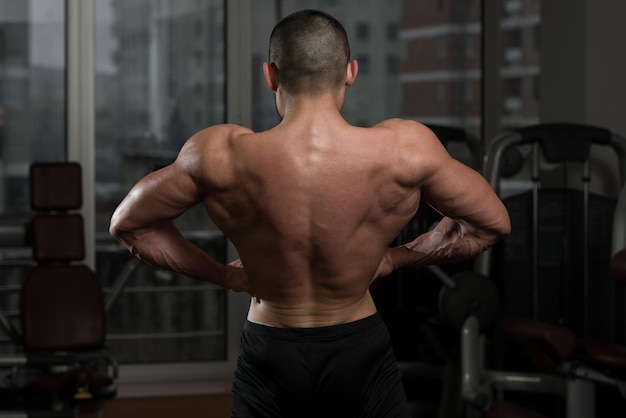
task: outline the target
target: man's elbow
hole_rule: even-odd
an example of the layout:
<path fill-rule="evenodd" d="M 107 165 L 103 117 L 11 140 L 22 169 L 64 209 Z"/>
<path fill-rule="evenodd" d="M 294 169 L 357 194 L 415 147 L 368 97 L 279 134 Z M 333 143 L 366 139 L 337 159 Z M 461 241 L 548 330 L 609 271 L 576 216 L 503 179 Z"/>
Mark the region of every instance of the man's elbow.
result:
<path fill-rule="evenodd" d="M 114 237 L 114 238 L 119 239 L 118 237 L 122 234 L 123 234 L 123 230 L 122 223 L 119 216 L 118 216 L 114 213 L 110 221 L 109 228 L 109 234 Z"/>
<path fill-rule="evenodd" d="M 109 227 L 109 231 L 110 235 L 125 244 L 128 245 L 132 238 L 133 233 L 131 229 L 127 226 L 122 218 L 114 215 L 111 219 Z"/>
<path fill-rule="evenodd" d="M 124 227 L 123 223 L 118 221 L 111 221 L 109 228 L 109 233 L 131 252 L 132 255 L 138 256 L 137 241 L 136 234 L 129 229 Z"/>
<path fill-rule="evenodd" d="M 511 232 L 511 227 L 510 218 L 506 210 L 500 217 L 497 221 L 493 227 L 494 243 L 499 241 L 507 237 Z"/>
<path fill-rule="evenodd" d="M 510 219 L 506 211 L 502 215 L 491 219 L 489 224 L 477 229 L 477 234 L 476 236 L 480 242 L 480 252 L 485 251 L 506 237 L 511 233 L 511 228 Z"/>
<path fill-rule="evenodd" d="M 118 224 L 111 223 L 109 227 L 109 234 L 114 238 L 120 240 L 123 235 L 123 232 L 118 225 Z"/>

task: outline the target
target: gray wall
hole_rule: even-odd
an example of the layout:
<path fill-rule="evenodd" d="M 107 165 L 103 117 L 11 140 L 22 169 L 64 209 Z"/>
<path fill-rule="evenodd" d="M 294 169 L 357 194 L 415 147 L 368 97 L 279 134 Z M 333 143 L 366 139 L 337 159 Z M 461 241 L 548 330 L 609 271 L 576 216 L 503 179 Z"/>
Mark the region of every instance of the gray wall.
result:
<path fill-rule="evenodd" d="M 626 17 L 626 2 L 622 0 L 554 0 L 541 2 L 541 122 L 570 122 L 585 123 L 604 127 L 626 137 L 626 26 L 623 22 Z M 594 149 L 593 157 L 605 162 L 602 175 L 594 177 L 593 188 L 602 193 L 616 195 L 618 184 L 611 180 L 618 176 L 616 161 L 609 153 Z"/>

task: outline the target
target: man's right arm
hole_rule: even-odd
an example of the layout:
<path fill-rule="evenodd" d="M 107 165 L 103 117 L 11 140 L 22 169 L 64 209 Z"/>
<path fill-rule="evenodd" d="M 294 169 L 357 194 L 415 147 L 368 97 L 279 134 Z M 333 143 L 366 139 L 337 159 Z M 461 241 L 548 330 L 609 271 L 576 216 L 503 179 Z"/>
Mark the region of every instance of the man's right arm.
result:
<path fill-rule="evenodd" d="M 129 249 L 131 253 L 146 263 L 182 274 L 194 279 L 210 282 L 235 291 L 246 291 L 247 277 L 239 262 L 225 265 L 215 260 L 197 246 L 185 238 L 175 225 L 174 220 L 193 206 L 202 202 L 206 197 L 205 171 L 210 169 L 204 167 L 207 152 L 205 149 L 207 141 L 224 133 L 228 127 L 216 126 L 205 130 L 193 136 L 184 145 L 175 161 L 171 164 L 149 174 L 136 183 L 113 213 L 110 226 L 110 233 Z"/>
<path fill-rule="evenodd" d="M 477 172 L 452 158 L 431 131 L 421 127 L 417 149 L 410 150 L 428 158 L 421 157 L 420 164 L 427 166 L 420 183 L 421 199 L 443 215 L 441 221 L 431 230 L 419 236 L 411 242 L 388 250 L 379 267 L 378 276 L 389 274 L 393 269 L 451 263 L 469 259 L 476 256 L 510 233 L 510 221 L 508 213 L 502 202 L 487 181 Z"/>

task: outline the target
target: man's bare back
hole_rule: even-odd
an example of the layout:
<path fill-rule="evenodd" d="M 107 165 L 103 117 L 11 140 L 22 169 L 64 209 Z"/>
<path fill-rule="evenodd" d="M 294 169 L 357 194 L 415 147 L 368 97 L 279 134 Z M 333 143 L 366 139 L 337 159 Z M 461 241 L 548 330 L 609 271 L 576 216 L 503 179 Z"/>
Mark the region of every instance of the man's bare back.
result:
<path fill-rule="evenodd" d="M 337 112 L 318 122 L 319 115 L 303 114 L 269 131 L 255 134 L 234 125 L 225 139 L 214 139 L 227 147 L 228 161 L 216 182 L 210 170 L 201 174 L 211 186 L 215 181 L 216 192 L 204 202 L 210 216 L 237 248 L 249 279 L 249 290 L 261 303 L 252 303 L 248 318 L 254 321 L 285 327 L 309 327 L 349 322 L 373 314 L 376 310 L 368 291 L 369 287 L 387 246 L 416 211 L 419 201 L 418 176 L 409 177 L 397 126 L 407 122 L 390 121 L 371 129 L 357 128 L 348 125 Z M 207 143 L 212 140 L 210 130 L 205 133 Z M 231 173 L 227 180 L 223 175 L 224 171 Z M 212 150 L 207 157 L 209 167 Z"/>
<path fill-rule="evenodd" d="M 173 185 L 180 197 L 195 196 L 195 200 L 181 203 L 184 207 L 201 199 L 212 220 L 235 245 L 245 269 L 245 283 L 227 286 L 255 295 L 247 318 L 253 321 L 281 327 L 309 327 L 346 323 L 371 315 L 376 309 L 368 290 L 372 280 L 398 266 L 386 266 L 388 271 L 379 271 L 389 250 L 388 245 L 417 211 L 423 188 L 449 197 L 431 202 L 445 214 L 455 208 L 460 197 L 474 203 L 495 196 L 478 174 L 452 159 L 443 148 L 438 139 L 423 125 L 397 119 L 388 120 L 370 128 L 357 128 L 345 123 L 336 107 L 328 106 L 328 98 L 301 101 L 279 126 L 266 132 L 256 133 L 236 125 L 221 125 L 203 130 L 189 140 L 172 166 L 152 174 L 146 184 Z M 472 215 L 471 222 L 500 222 L 488 211 Z M 411 250 L 412 265 L 420 265 L 419 253 Z M 440 252 L 438 261 L 455 261 Z M 452 215 L 460 219 L 468 215 L 456 210 Z M 445 240 L 435 245 L 445 250 Z M 158 260 L 146 260 L 161 265 Z"/>

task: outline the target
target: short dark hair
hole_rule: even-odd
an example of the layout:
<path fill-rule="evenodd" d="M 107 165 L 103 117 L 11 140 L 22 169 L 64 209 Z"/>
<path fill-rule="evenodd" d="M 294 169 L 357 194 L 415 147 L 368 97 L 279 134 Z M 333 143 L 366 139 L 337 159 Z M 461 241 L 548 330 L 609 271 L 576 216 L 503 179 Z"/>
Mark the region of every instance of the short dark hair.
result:
<path fill-rule="evenodd" d="M 346 66 L 350 59 L 350 51 L 347 35 L 344 28 L 338 20 L 323 12 L 315 10 L 302 10 L 291 14 L 281 20 L 274 28 L 270 36 L 269 55 L 269 63 L 276 65 L 279 85 L 291 94 L 307 93 L 314 94 L 340 87 L 345 82 L 346 72 Z"/>

